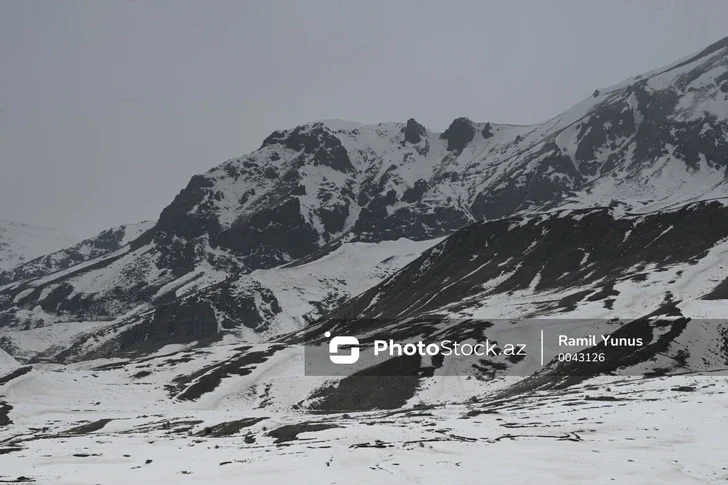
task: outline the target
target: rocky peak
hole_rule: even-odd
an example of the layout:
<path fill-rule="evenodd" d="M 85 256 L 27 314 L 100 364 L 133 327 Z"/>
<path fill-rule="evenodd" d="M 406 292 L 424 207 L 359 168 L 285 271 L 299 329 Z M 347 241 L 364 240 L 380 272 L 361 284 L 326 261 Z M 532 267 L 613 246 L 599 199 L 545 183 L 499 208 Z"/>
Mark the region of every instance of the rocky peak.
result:
<path fill-rule="evenodd" d="M 486 123 L 481 131 L 481 133 L 484 139 L 487 139 L 492 137 L 493 136 L 492 127 L 490 123 Z"/>
<path fill-rule="evenodd" d="M 405 142 L 413 144 L 419 143 L 426 134 L 426 130 L 424 126 L 418 123 L 414 118 L 410 118 L 407 122 L 405 128 L 403 129 L 405 137 Z"/>
<path fill-rule="evenodd" d="M 445 132 L 440 135 L 440 138 L 448 141 L 447 151 L 463 150 L 473 139 L 475 134 L 474 123 L 469 119 L 465 117 L 460 117 L 453 121 Z"/>
<path fill-rule="evenodd" d="M 344 147 L 338 137 L 327 127 L 321 122 L 311 124 L 301 125 L 289 131 L 275 131 L 265 139 L 261 147 L 262 148 L 272 145 L 281 145 L 298 152 L 302 152 L 313 156 L 313 165 L 325 165 L 341 172 L 354 172 L 355 170 Z"/>

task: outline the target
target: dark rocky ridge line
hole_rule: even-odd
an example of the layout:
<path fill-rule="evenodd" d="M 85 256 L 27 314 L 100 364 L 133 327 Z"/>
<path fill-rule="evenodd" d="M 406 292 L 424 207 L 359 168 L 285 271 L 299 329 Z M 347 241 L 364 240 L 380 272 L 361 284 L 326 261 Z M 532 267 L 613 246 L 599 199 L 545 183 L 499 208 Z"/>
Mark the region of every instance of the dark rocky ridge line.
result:
<path fill-rule="evenodd" d="M 487 298 L 488 294 L 500 294 L 526 289 L 539 276 L 535 291 L 593 286 L 593 290 L 576 293 L 574 302 L 561 302 L 568 305 L 597 296 L 599 287 L 607 297 L 613 282 L 621 278 L 639 275 L 641 269 L 652 263 L 657 265 L 657 270 L 675 263 L 697 261 L 718 242 L 728 237 L 728 207 L 723 203 L 715 201 L 687 205 L 676 210 L 616 218 L 609 208 L 574 211 L 565 214 L 559 211 L 541 215 L 521 216 L 474 224 L 454 234 L 393 276 L 339 308 L 328 317 L 336 319 L 412 317 L 438 311 L 448 305 L 473 297 Z M 482 285 L 505 274 L 510 275 L 491 290 L 481 290 Z"/>
<path fill-rule="evenodd" d="M 414 334 L 427 335 L 439 331 L 437 325 L 425 320 L 465 308 L 492 295 L 502 295 L 529 288 L 538 279 L 534 291 L 560 290 L 564 295 L 561 299 L 534 304 L 534 311 L 572 311 L 579 303 L 600 302 L 609 309 L 619 291 L 614 290 L 615 282 L 627 279 L 642 278 L 646 267 L 654 263 L 656 272 L 675 264 L 692 263 L 705 256 L 716 243 L 728 237 L 728 224 L 717 224 L 713 221 L 728 221 L 728 205 L 717 201 L 691 204 L 674 210 L 641 215 L 616 217 L 610 208 L 550 212 L 473 224 L 452 235 L 389 278 L 358 296 L 340 304 L 314 324 L 324 331 L 328 322 L 336 322 L 337 331 L 357 335 L 363 330 L 355 326 L 370 319 L 383 326 L 388 319 L 425 319 L 396 329 L 387 328 L 387 338 L 406 339 Z M 223 304 L 229 298 L 221 296 L 227 286 L 223 284 L 174 303 L 168 310 L 153 312 L 141 320 L 125 322 L 125 329 L 103 349 L 103 354 L 123 355 L 156 350 L 169 343 L 209 342 L 220 338 L 226 329 L 221 330 L 213 314 L 213 307 L 229 313 L 255 311 L 245 303 Z M 485 338 L 485 329 L 466 321 L 437 338 Z M 280 338 L 288 345 L 305 341 L 305 331 Z M 93 353 L 73 356 L 56 355 L 52 360 L 75 360 L 94 357 Z M 246 318 L 237 313 L 242 320 L 265 322 L 252 315 Z M 490 287 L 489 281 L 498 280 L 498 284 Z"/>

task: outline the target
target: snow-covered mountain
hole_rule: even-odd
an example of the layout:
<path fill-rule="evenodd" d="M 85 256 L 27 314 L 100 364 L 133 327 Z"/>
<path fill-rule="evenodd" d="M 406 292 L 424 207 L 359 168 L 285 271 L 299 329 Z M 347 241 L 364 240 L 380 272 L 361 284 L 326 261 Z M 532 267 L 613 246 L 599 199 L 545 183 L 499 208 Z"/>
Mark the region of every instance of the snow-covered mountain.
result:
<path fill-rule="evenodd" d="M 71 245 L 75 242 L 72 236 L 61 231 L 49 228 L 6 221 L 0 221 L 0 272 L 7 271 L 15 266 L 42 255 L 53 252 Z"/>
<path fill-rule="evenodd" d="M 414 121 L 368 125 L 338 121 L 316 122 L 272 133 L 257 151 L 195 176 L 153 223 L 110 230 L 80 244 L 0 273 L 0 360 L 0 452 L 14 458 L 0 473 L 0 480 L 94 483 L 126 483 L 141 478 L 159 483 L 239 481 L 239 475 L 286 484 L 306 476 L 352 484 L 366 480 L 433 483 L 515 479 L 512 470 L 528 470 L 521 481 L 643 483 L 646 475 L 672 483 L 717 483 L 728 478 L 723 462 L 728 349 L 728 37 L 689 58 L 602 90 L 550 121 L 529 127 L 455 120 L 445 133 L 434 133 Z M 372 354 L 373 339 L 529 343 L 527 354 L 474 358 L 408 355 L 376 360 Z M 316 355 L 328 356 L 331 335 L 359 337 L 361 359 L 345 374 L 307 372 Z M 549 343 L 561 333 L 585 339 L 569 351 L 576 355 L 604 355 L 605 361 L 563 360 Z M 613 346 L 586 338 L 590 332 L 640 344 Z M 560 458 L 566 453 L 576 458 L 568 468 Z"/>
<path fill-rule="evenodd" d="M 127 245 L 96 258 L 33 279 L 33 271 L 5 276 L 5 281 L 16 280 L 0 291 L 0 314 L 5 327 L 35 322 L 112 321 L 163 306 L 180 305 L 179 313 L 205 315 L 184 304 L 199 287 L 214 285 L 227 293 L 238 279 L 254 270 L 271 268 L 310 256 L 342 242 L 374 242 L 399 239 L 426 240 L 446 235 L 473 222 L 553 209 L 613 206 L 632 212 L 647 212 L 692 201 L 728 196 L 725 173 L 728 148 L 728 42 L 727 38 L 696 54 L 670 65 L 602 90 L 552 120 L 533 126 L 514 126 L 457 118 L 444 133 L 434 133 L 415 121 L 369 125 L 339 121 L 316 122 L 272 133 L 254 153 L 228 161 L 201 175 L 197 175 L 162 212 L 155 225 Z M 245 328 L 249 313 L 232 315 L 218 307 L 219 298 L 211 299 L 217 329 Z M 257 296 L 257 320 L 266 312 Z"/>

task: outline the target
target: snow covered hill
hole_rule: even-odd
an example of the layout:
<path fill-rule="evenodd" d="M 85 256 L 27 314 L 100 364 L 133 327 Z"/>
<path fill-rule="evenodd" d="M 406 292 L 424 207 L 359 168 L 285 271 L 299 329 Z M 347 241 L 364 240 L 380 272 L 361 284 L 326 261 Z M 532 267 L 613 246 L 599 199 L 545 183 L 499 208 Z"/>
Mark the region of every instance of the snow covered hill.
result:
<path fill-rule="evenodd" d="M 15 266 L 42 255 L 53 252 L 71 245 L 75 242 L 72 236 L 55 229 L 6 221 L 0 221 L 0 272 L 7 271 Z"/>

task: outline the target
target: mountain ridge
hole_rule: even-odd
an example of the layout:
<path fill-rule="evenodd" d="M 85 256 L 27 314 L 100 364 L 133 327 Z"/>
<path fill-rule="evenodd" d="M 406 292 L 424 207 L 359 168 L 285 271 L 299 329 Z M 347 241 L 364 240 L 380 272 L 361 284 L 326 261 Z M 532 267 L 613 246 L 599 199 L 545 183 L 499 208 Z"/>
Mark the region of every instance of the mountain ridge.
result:
<path fill-rule="evenodd" d="M 0 291 L 0 325 L 7 327 L 80 321 L 113 321 L 148 314 L 138 324 L 149 326 L 155 312 L 163 307 L 183 315 L 197 314 L 204 334 L 226 332 L 213 315 L 227 314 L 225 328 L 245 328 L 246 318 L 263 319 L 268 303 L 254 292 L 245 297 L 255 300 L 252 314 L 223 311 L 215 300 L 198 292 L 214 287 L 230 293 L 239 279 L 252 272 L 286 265 L 341 243 L 375 243 L 402 238 L 420 241 L 443 237 L 479 220 L 497 220 L 519 214 L 536 214 L 555 209 L 619 208 L 620 212 L 645 212 L 728 195 L 725 173 L 728 162 L 728 55 L 725 39 L 699 53 L 642 76 L 636 76 L 595 94 L 547 122 L 526 126 L 502 125 L 457 117 L 443 133 L 435 133 L 412 119 L 402 123 L 361 124 L 347 121 L 312 122 L 271 133 L 254 153 L 229 160 L 193 178 L 163 211 L 155 224 L 135 239 L 113 251 L 49 276 L 11 281 Z M 187 338 L 193 341 L 199 334 L 194 331 Z"/>
<path fill-rule="evenodd" d="M 62 231 L 57 229 L 5 220 L 0 220 L 0 272 L 6 271 L 29 260 L 63 248 L 72 245 L 74 241 L 74 237 Z"/>

